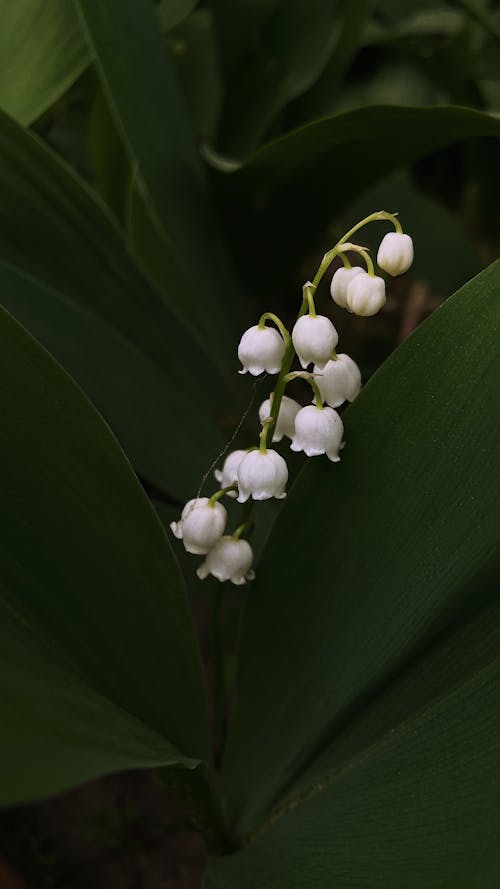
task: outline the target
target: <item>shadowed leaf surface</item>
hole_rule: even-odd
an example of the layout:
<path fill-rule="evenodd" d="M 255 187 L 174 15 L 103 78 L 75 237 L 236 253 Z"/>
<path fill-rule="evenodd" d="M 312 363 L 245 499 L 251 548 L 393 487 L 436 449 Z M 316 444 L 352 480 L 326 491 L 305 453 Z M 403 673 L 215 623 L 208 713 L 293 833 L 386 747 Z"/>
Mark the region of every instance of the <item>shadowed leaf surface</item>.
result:
<path fill-rule="evenodd" d="M 54 791 L 107 770 L 158 763 L 187 762 L 209 757 L 208 723 L 198 653 L 180 572 L 159 521 L 110 430 L 67 374 L 3 309 L 0 313 L 1 412 L 0 456 L 4 474 L 1 525 L 0 605 L 2 616 L 0 709 L 2 713 L 1 799 L 7 802 Z"/>
<path fill-rule="evenodd" d="M 238 833 L 246 834 L 274 807 L 354 717 L 452 624 L 486 605 L 492 596 L 498 570 L 499 462 L 495 406 L 499 393 L 500 263 L 496 263 L 471 281 L 430 318 L 384 364 L 345 415 L 347 445 L 337 468 L 322 459 L 308 461 L 280 514 L 261 562 L 244 617 L 236 709 L 230 735 L 225 773 L 229 812 Z"/>
<path fill-rule="evenodd" d="M 71 2 L 63 0 L 0 0 L 0 106 L 22 124 L 29 124 L 37 118 L 67 90 L 90 61 L 90 55 L 83 32 Z"/>

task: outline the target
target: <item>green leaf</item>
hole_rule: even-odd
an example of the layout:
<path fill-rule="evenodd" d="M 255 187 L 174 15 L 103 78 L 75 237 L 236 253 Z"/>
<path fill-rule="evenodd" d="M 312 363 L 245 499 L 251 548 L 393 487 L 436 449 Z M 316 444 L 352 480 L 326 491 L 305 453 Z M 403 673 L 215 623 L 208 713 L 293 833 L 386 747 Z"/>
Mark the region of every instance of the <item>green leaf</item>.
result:
<path fill-rule="evenodd" d="M 197 5 L 198 0 L 160 0 L 156 9 L 156 13 L 160 27 L 165 34 L 188 17 Z"/>
<path fill-rule="evenodd" d="M 28 124 L 37 118 L 67 90 L 89 63 L 90 54 L 80 25 L 71 3 L 63 0 L 0 0 L 0 107 L 23 124 Z"/>
<path fill-rule="evenodd" d="M 190 493 L 225 440 L 213 422 L 220 403 L 231 404 L 224 381 L 179 320 L 172 315 L 135 262 L 114 219 L 94 193 L 43 144 L 4 115 L 0 115 L 0 259 L 42 284 L 43 296 L 21 282 L 20 308 L 23 323 L 43 338 L 62 361 L 71 361 L 71 370 L 96 400 L 113 427 L 118 413 L 121 417 L 116 433 L 145 476 L 181 499 Z M 180 475 L 177 454 L 184 452 L 186 462 L 193 460 L 191 473 Z M 4 296 L 14 314 L 18 311 L 15 288 Z M 235 341 L 227 341 L 223 351 L 230 355 Z M 145 403 L 136 416 L 132 409 L 142 398 Z M 187 355 L 191 374 L 183 373 Z M 201 449 L 199 435 L 208 436 Z M 105 398 L 106 391 L 112 399 L 108 404 Z"/>
<path fill-rule="evenodd" d="M 171 31 L 168 36 L 168 43 L 175 62 L 177 75 L 182 86 L 195 128 L 204 140 L 210 142 L 214 140 L 223 97 L 224 87 L 220 70 L 212 16 L 209 10 L 201 9 Z"/>
<path fill-rule="evenodd" d="M 338 467 L 322 459 L 309 461 L 293 487 L 269 539 L 246 610 L 242 633 L 237 704 L 229 740 L 225 774 L 229 816 L 238 835 L 251 830 L 326 749 L 335 743 L 361 711 L 458 621 L 489 603 L 500 561 L 498 530 L 499 481 L 495 406 L 499 399 L 500 261 L 471 281 L 422 325 L 384 364 L 345 415 L 346 447 Z"/>
<path fill-rule="evenodd" d="M 293 198 L 295 219 L 302 213 L 322 219 L 331 212 L 332 204 L 338 210 L 358 196 L 370 185 L 389 173 L 408 165 L 426 155 L 459 141 L 480 137 L 500 138 L 500 120 L 495 116 L 461 107 L 417 108 L 379 106 L 357 109 L 319 120 L 297 129 L 261 148 L 236 172 L 230 175 L 232 189 L 247 193 L 258 187 L 266 214 L 271 215 L 279 205 L 282 214 L 288 192 Z"/>
<path fill-rule="evenodd" d="M 131 179 L 132 175 L 129 162 L 127 157 L 114 121 L 109 110 L 109 105 L 101 88 L 97 86 L 91 105 L 88 128 L 88 150 L 93 184 L 120 222 L 126 220 L 127 205 Z"/>
<path fill-rule="evenodd" d="M 151 228 L 162 243 L 165 271 L 161 278 L 162 284 L 167 278 L 170 286 L 165 292 L 165 299 L 178 316 L 183 318 L 222 373 L 228 369 L 225 354 L 219 347 L 220 337 L 237 338 L 238 302 L 217 226 L 210 208 L 190 122 L 173 66 L 154 16 L 153 6 L 138 0 L 130 0 L 125 5 L 119 0 L 75 0 L 94 52 L 99 73 L 115 120 L 136 173 L 135 186 L 146 206 Z M 226 310 L 228 294 L 234 309 L 230 313 Z"/>
<path fill-rule="evenodd" d="M 140 475 L 160 488 L 183 501 L 192 496 L 211 459 L 224 444 L 224 436 L 218 434 L 209 416 L 194 406 L 166 369 L 159 367 L 143 352 L 113 326 L 70 298 L 0 261 L 0 303 L 28 328 L 72 375 L 84 389 L 125 447 L 129 458 Z M 198 446 L 198 441 L 204 441 L 205 447 Z"/>
<path fill-rule="evenodd" d="M 206 883 L 207 889 L 254 889 L 368 889 L 468 889 L 477 885 L 484 889 L 497 887 L 500 874 L 498 839 L 498 767 L 500 717 L 497 702 L 500 689 L 500 604 L 497 600 L 473 619 L 444 635 L 419 661 L 388 686 L 386 693 L 340 734 L 315 774 L 276 812 L 252 843 L 238 854 L 213 861 Z"/>
<path fill-rule="evenodd" d="M 196 766 L 197 761 L 183 756 L 163 737 L 97 691 L 81 677 L 62 650 L 44 636 L 43 632 L 27 623 L 22 613 L 12 608 L 2 592 L 0 604 L 1 626 L 0 716 L 2 720 L 2 731 L 0 735 L 0 806 L 10 805 L 55 793 L 103 774 L 120 770 L 175 765 Z"/>
<path fill-rule="evenodd" d="M 262 142 L 277 115 L 289 101 L 305 92 L 315 81 L 327 63 L 337 39 L 338 4 L 327 0 L 311 0 L 306 4 L 301 0 L 280 1 L 233 6 L 232 15 L 240 21 L 229 29 L 227 4 L 214 3 L 215 10 L 219 10 L 219 36 L 222 41 L 227 40 L 232 46 L 223 54 L 230 59 L 234 55 L 235 27 L 237 48 L 239 33 L 242 37 L 241 53 L 226 66 L 226 91 L 218 142 L 221 151 L 239 157 L 245 156 Z"/>
<path fill-rule="evenodd" d="M 187 761 L 209 758 L 208 720 L 197 646 L 180 572 L 160 523 L 111 432 L 75 384 L 45 350 L 4 311 L 0 309 L 0 404 L 1 408 L 0 459 L 5 469 L 2 493 L 0 590 L 1 630 L 0 708 L 2 713 L 1 799 L 6 802 L 54 791 L 110 769 Z"/>
<path fill-rule="evenodd" d="M 293 118 L 312 119 L 326 114 L 325 105 L 331 110 L 335 105 L 344 77 L 350 66 L 363 39 L 364 32 L 373 6 L 373 0 L 360 0 L 354 5 L 348 0 L 344 0 L 339 10 L 338 19 L 338 27 L 334 47 L 327 64 L 311 88 L 298 103 L 293 113 Z"/>

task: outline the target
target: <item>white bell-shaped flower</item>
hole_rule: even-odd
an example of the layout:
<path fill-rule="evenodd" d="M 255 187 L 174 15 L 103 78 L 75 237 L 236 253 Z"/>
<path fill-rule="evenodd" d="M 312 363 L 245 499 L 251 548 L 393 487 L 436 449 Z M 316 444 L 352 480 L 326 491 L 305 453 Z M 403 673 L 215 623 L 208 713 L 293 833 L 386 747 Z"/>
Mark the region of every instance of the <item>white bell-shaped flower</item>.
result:
<path fill-rule="evenodd" d="M 232 452 L 225 459 L 222 470 L 215 470 L 214 475 L 222 488 L 227 487 L 237 482 L 237 471 L 242 459 L 246 456 L 247 451 L 239 449 Z M 227 492 L 227 496 L 234 498 L 238 495 L 236 491 L 231 491 Z"/>
<path fill-rule="evenodd" d="M 332 322 L 325 316 L 304 315 L 298 319 L 294 326 L 292 333 L 293 344 L 303 369 L 307 368 L 309 364 L 313 363 L 322 368 L 330 358 L 338 342 L 338 334 Z"/>
<path fill-rule="evenodd" d="M 340 461 L 339 452 L 342 444 L 343 430 L 343 424 L 337 412 L 329 407 L 320 408 L 315 405 L 303 407 L 298 413 L 295 422 L 295 435 L 290 447 L 294 451 L 304 451 L 310 457 L 326 454 L 331 461 L 336 462 Z"/>
<path fill-rule="evenodd" d="M 272 442 L 280 442 L 284 435 L 292 439 L 294 432 L 294 423 L 296 414 L 300 410 L 300 406 L 295 400 L 283 395 L 280 405 L 277 421 L 273 431 Z M 271 410 L 271 399 L 266 399 L 259 408 L 259 418 L 262 423 L 270 416 Z"/>
<path fill-rule="evenodd" d="M 265 371 L 270 374 L 278 374 L 281 368 L 285 349 L 284 340 L 277 330 L 271 327 L 254 325 L 243 333 L 238 348 L 238 357 L 244 367 L 238 373 L 243 374 L 248 372 L 252 375 L 257 376 Z"/>
<path fill-rule="evenodd" d="M 346 304 L 348 309 L 353 313 L 357 315 L 366 317 L 375 315 L 386 302 L 385 283 L 383 278 L 363 272 L 361 275 L 357 275 L 350 283 L 347 288 L 346 297 Z"/>
<path fill-rule="evenodd" d="M 190 500 L 184 507 L 179 521 L 170 523 L 170 527 L 175 537 L 182 540 L 187 552 L 195 554 L 207 554 L 222 536 L 226 527 L 227 515 L 225 507 L 217 501 L 209 505 L 209 499 L 204 497 Z"/>
<path fill-rule="evenodd" d="M 392 276 L 402 275 L 411 267 L 414 257 L 414 251 L 412 239 L 409 235 L 398 232 L 389 232 L 382 240 L 378 250 L 377 259 L 378 266 Z"/>
<path fill-rule="evenodd" d="M 223 536 L 210 552 L 205 560 L 197 570 L 198 577 L 203 580 L 210 574 L 221 582 L 229 580 L 236 585 L 241 585 L 250 580 L 254 580 L 255 574 L 251 567 L 253 562 L 253 551 L 248 541 L 241 539 L 234 539 L 228 536 Z"/>
<path fill-rule="evenodd" d="M 361 386 L 361 374 L 358 366 L 347 354 L 339 353 L 335 360 L 330 360 L 323 369 L 314 366 L 315 379 L 323 401 L 333 408 L 340 406 L 345 400 L 352 402 L 359 393 Z"/>
<path fill-rule="evenodd" d="M 250 451 L 243 459 L 238 468 L 238 483 L 239 489 L 238 502 L 243 503 L 251 497 L 255 500 L 263 500 L 272 498 L 283 499 L 286 495 L 285 489 L 288 478 L 288 471 L 286 461 L 274 450 L 268 449 L 263 453 L 259 450 Z"/>
<path fill-rule="evenodd" d="M 346 309 L 346 300 L 347 288 L 353 278 L 365 271 L 361 267 L 356 266 L 351 268 L 340 267 L 333 275 L 330 288 L 332 298 L 337 305 Z"/>

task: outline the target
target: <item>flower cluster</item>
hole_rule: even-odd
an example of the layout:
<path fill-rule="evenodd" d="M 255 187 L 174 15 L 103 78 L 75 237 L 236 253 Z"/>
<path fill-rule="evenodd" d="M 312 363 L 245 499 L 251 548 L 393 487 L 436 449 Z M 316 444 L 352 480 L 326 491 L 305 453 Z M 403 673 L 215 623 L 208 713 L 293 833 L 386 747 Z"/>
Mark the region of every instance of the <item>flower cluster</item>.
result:
<path fill-rule="evenodd" d="M 209 576 L 238 585 L 254 578 L 252 548 L 246 537 L 251 527 L 249 507 L 255 501 L 286 498 L 288 470 L 285 458 L 267 444 L 271 430 L 273 444 L 289 438 L 291 451 L 303 452 L 309 457 L 326 455 L 331 462 L 338 462 L 343 444 L 343 422 L 336 409 L 346 401 L 353 402 L 361 388 L 361 373 L 353 359 L 346 354 L 336 352 L 339 336 L 330 318 L 316 313 L 315 296 L 318 285 L 334 259 L 340 257 L 343 265 L 332 276 L 330 291 L 335 304 L 357 315 L 371 316 L 377 313 L 386 301 L 385 280 L 377 275 L 367 250 L 349 240 L 363 226 L 372 221 L 389 220 L 396 230 L 385 235 L 377 253 L 377 265 L 391 276 L 403 274 L 413 263 L 413 246 L 411 238 L 403 233 L 399 222 L 393 214 L 382 211 L 372 214 L 352 228 L 324 257 L 313 280 L 304 284 L 302 302 L 298 317 L 290 334 L 277 316 L 268 312 L 242 335 L 238 349 L 241 373 L 278 375 L 274 390 L 258 409 L 261 428 L 259 444 L 246 450 L 234 450 L 226 456 L 222 468 L 215 471 L 215 477 L 221 488 L 210 497 L 198 497 L 186 503 L 179 521 L 171 524 L 172 533 L 182 541 L 187 552 L 206 557 L 196 572 L 201 580 Z M 232 534 L 226 535 L 227 511 L 219 500 L 225 495 L 246 506 L 244 519 Z M 307 380 L 313 392 L 312 404 L 304 406 L 284 394 L 287 385 L 298 378 Z M 367 266 L 351 267 L 347 255 L 350 251 L 358 254 Z M 295 356 L 303 370 L 291 371 Z"/>

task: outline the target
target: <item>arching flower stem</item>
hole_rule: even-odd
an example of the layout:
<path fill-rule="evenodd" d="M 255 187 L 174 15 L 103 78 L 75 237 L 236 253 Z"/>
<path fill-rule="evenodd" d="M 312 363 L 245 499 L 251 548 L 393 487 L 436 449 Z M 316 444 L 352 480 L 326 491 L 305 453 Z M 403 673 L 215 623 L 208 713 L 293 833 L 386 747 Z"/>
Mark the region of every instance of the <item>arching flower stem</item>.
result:
<path fill-rule="evenodd" d="M 227 493 L 231 491 L 234 491 L 238 489 L 238 485 L 235 483 L 228 486 L 222 488 L 213 494 L 209 499 L 207 505 L 213 507 L 218 500 Z"/>
<path fill-rule="evenodd" d="M 290 334 L 281 320 L 275 313 L 269 312 L 265 312 L 260 318 L 257 326 L 261 329 L 265 327 L 265 320 L 271 320 L 275 324 L 282 336 L 286 345 L 290 340 Z"/>
<path fill-rule="evenodd" d="M 318 409 L 323 409 L 323 400 L 318 386 L 314 378 L 314 375 L 306 371 L 304 372 L 298 371 L 296 372 L 292 372 L 286 375 L 285 380 L 285 385 L 294 379 L 301 378 L 307 381 L 312 388 L 315 398 L 315 404 Z"/>
<path fill-rule="evenodd" d="M 296 320 L 302 316 L 308 311 L 312 315 L 310 301 L 314 301 L 314 294 L 320 282 L 336 256 L 340 255 L 345 265 L 344 249 L 353 235 L 369 223 L 376 221 L 390 221 L 398 233 L 402 233 L 402 228 L 395 214 L 384 211 L 376 211 L 366 217 L 351 228 L 337 243 L 332 249 L 325 254 L 312 281 L 304 285 L 302 303 Z M 267 437 L 268 429 L 276 423 L 286 386 L 285 378 L 290 371 L 295 355 L 295 351 L 290 337 L 285 341 L 286 345 L 281 368 L 271 400 L 271 407 L 270 422 L 263 427 L 259 445 L 261 452 L 265 452 L 267 445 Z M 373 275 L 373 263 L 368 256 L 367 263 L 369 274 Z M 368 261 L 371 263 L 371 273 Z M 349 249 L 356 245 L 351 244 Z"/>

